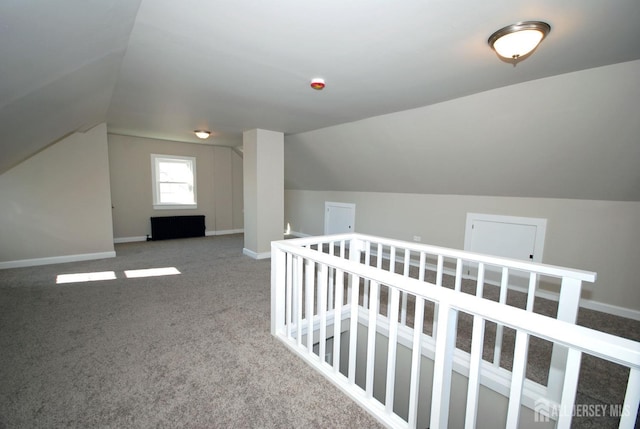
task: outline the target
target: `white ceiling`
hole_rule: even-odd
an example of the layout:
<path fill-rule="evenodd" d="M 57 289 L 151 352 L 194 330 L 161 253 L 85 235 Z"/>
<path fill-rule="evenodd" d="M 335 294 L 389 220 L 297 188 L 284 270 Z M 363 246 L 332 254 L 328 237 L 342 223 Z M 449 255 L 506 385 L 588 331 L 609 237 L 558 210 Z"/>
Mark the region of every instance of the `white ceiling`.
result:
<path fill-rule="evenodd" d="M 239 145 L 242 131 L 259 127 L 292 134 L 431 104 L 521 82 L 640 58 L 640 0 L 494 0 L 486 3 L 470 0 L 376 1 L 366 0 L 308 2 L 297 0 L 56 0 L 3 0 L 0 9 L 0 173 L 67 134 L 107 121 L 109 132 L 196 143 L 192 130 L 204 128 L 213 130 L 212 144 Z M 485 42 L 494 30 L 521 20 L 544 20 L 552 26 L 551 33 L 531 58 L 513 67 L 500 61 Z M 308 88 L 312 77 L 326 78 L 327 86 L 321 93 Z"/>

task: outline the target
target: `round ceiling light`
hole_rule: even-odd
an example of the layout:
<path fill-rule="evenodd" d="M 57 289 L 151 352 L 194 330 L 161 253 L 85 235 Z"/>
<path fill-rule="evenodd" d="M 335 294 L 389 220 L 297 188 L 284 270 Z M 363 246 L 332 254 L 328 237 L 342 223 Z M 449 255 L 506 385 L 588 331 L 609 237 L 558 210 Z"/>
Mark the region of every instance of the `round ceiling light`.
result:
<path fill-rule="evenodd" d="M 205 139 L 210 138 L 208 137 L 212 134 L 211 133 L 210 131 L 202 130 L 195 130 L 194 132 L 197 137 L 204 140 Z"/>
<path fill-rule="evenodd" d="M 517 61 L 523 57 L 531 53 L 548 34 L 551 29 L 550 25 L 544 22 L 538 21 L 525 21 L 505 27 L 495 32 L 489 37 L 488 42 L 489 46 L 501 57 L 513 61 Z"/>
<path fill-rule="evenodd" d="M 313 80 L 312 78 L 310 85 L 312 89 L 316 90 L 320 90 L 324 89 L 325 85 L 325 83 L 324 79 L 320 78 L 314 78 Z"/>

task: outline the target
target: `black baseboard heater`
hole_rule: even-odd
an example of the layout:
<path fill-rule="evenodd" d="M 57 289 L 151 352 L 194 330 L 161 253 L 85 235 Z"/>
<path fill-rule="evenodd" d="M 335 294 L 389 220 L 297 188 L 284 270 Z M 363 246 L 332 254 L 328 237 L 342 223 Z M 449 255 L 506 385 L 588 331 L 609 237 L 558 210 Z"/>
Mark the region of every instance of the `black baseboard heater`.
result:
<path fill-rule="evenodd" d="M 151 241 L 161 240 L 179 238 L 200 237 L 205 235 L 205 215 L 193 215 L 191 216 L 177 216 L 151 217 Z"/>

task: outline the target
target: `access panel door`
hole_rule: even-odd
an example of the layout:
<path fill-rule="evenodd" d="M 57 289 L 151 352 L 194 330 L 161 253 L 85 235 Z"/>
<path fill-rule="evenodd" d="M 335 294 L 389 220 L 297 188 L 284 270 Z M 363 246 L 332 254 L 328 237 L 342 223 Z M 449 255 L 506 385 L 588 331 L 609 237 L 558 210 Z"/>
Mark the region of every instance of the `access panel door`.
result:
<path fill-rule="evenodd" d="M 355 231 L 355 204 L 345 203 L 325 202 L 325 222 L 324 233 L 325 235 L 345 233 L 350 233 Z"/>
<path fill-rule="evenodd" d="M 465 235 L 465 250 L 473 252 L 535 262 L 542 262 L 542 257 L 546 227 L 546 219 L 504 216 L 468 213 Z M 499 280 L 499 272 L 493 273 L 491 268 L 487 267 L 486 280 L 495 281 Z M 466 274 L 472 277 L 476 276 L 475 264 L 470 264 L 466 269 Z M 514 272 L 515 276 L 519 274 Z"/>

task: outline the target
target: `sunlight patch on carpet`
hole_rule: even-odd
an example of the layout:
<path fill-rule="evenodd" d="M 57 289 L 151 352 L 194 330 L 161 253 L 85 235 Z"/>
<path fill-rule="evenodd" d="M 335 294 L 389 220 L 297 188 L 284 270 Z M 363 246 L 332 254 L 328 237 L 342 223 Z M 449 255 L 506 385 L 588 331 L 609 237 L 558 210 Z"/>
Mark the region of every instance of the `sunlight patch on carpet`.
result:
<path fill-rule="evenodd" d="M 124 273 L 127 278 L 131 278 L 152 277 L 160 276 L 175 275 L 182 273 L 174 267 L 164 267 L 162 268 L 139 269 L 137 270 L 125 270 Z"/>
<path fill-rule="evenodd" d="M 95 272 L 81 273 L 65 274 L 61 274 L 56 277 L 56 284 L 75 283 L 82 282 L 101 281 L 108 280 L 112 280 L 116 279 L 116 275 L 114 271 L 106 271 L 104 272 Z"/>

